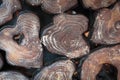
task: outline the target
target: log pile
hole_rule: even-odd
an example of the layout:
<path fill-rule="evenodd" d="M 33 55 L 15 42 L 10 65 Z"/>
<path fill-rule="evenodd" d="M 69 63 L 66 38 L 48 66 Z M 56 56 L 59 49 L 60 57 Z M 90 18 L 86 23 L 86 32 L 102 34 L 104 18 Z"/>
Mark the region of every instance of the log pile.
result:
<path fill-rule="evenodd" d="M 0 80 L 120 80 L 120 0 L 2 0 L 0 10 Z"/>

